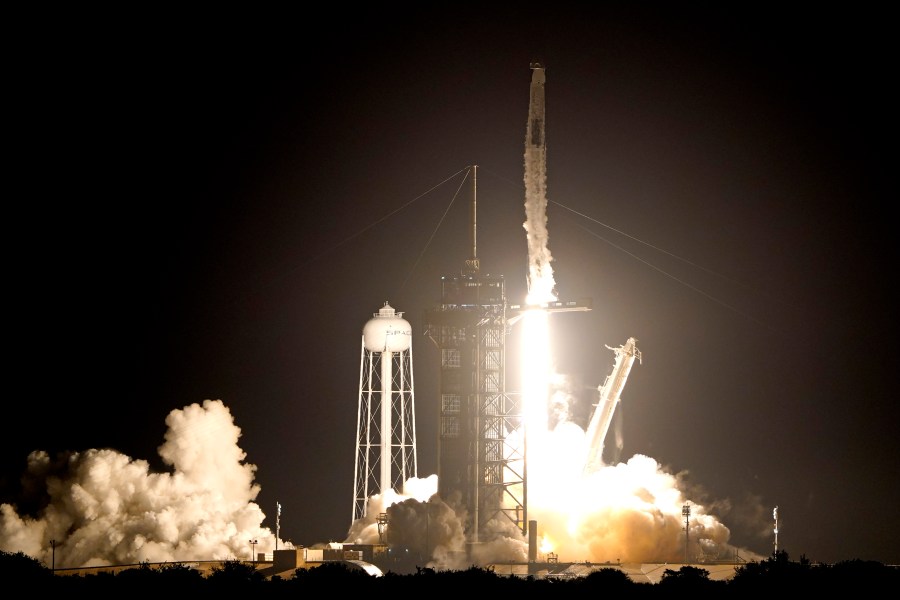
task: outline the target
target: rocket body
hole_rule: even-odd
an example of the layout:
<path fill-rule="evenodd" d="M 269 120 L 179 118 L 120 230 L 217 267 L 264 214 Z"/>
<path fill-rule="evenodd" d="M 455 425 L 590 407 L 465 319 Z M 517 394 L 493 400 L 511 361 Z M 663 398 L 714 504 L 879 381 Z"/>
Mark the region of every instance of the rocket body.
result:
<path fill-rule="evenodd" d="M 544 69 L 537 63 L 532 63 L 532 76 L 530 90 L 529 119 L 527 126 L 526 152 L 545 152 L 545 95 L 544 91 L 546 79 Z"/>
<path fill-rule="evenodd" d="M 526 194 L 525 206 L 526 218 L 524 225 L 527 235 L 529 264 L 528 273 L 528 304 L 537 304 L 557 300 L 554 290 L 555 285 L 551 263 L 552 259 L 548 244 L 547 213 L 546 159 L 545 98 L 545 70 L 539 63 L 531 63 L 532 70 L 529 111 L 526 132 L 524 160 L 524 179 Z"/>

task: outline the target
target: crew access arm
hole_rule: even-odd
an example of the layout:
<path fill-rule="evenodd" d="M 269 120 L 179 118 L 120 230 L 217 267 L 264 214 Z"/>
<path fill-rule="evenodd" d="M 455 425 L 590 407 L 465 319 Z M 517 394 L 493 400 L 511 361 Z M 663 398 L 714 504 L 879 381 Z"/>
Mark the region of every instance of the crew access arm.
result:
<path fill-rule="evenodd" d="M 607 377 L 603 385 L 599 386 L 599 400 L 595 407 L 586 432 L 586 439 L 588 443 L 588 450 L 584 470 L 585 474 L 589 474 L 597 470 L 603 465 L 602 456 L 605 439 L 616 407 L 620 400 L 622 390 L 635 360 L 641 361 L 641 352 L 637 349 L 635 338 L 630 337 L 623 346 L 616 348 L 605 346 L 616 353 L 615 363 L 612 372 Z"/>

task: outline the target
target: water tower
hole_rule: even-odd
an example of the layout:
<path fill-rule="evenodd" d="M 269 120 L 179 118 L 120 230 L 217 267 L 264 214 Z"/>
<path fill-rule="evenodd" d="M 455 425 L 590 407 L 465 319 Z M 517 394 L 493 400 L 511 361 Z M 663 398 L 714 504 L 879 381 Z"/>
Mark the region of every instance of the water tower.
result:
<path fill-rule="evenodd" d="M 390 490 L 400 493 L 408 478 L 417 476 L 417 467 L 412 360 L 412 329 L 410 323 L 385 301 L 384 305 L 363 327 L 362 338 L 355 469 L 353 521 L 365 516 L 369 497 Z"/>

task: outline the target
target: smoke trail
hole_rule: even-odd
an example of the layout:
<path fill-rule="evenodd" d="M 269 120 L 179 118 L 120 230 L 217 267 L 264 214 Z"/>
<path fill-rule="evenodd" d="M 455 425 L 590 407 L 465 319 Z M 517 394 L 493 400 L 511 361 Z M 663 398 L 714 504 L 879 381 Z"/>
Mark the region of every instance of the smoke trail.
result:
<path fill-rule="evenodd" d="M 26 476 L 28 486 L 44 493 L 43 507 L 36 516 L 20 515 L 12 504 L 0 504 L 0 549 L 9 552 L 22 552 L 50 565 L 51 539 L 56 541 L 55 562 L 57 567 L 81 567 L 148 562 L 234 559 L 250 557 L 249 539 L 258 540 L 256 552 L 272 552 L 276 539 L 270 530 L 260 525 L 266 516 L 254 501 L 261 489 L 253 482 L 257 466 L 243 462 L 246 456 L 237 443 L 241 433 L 222 400 L 207 400 L 169 413 L 164 444 L 159 447 L 159 454 L 173 473 L 151 473 L 147 461 L 137 460 L 110 449 L 92 449 L 81 452 L 67 452 L 53 460 L 44 450 L 33 451 L 28 458 Z M 281 542 L 279 547 L 290 548 L 292 544 Z"/>

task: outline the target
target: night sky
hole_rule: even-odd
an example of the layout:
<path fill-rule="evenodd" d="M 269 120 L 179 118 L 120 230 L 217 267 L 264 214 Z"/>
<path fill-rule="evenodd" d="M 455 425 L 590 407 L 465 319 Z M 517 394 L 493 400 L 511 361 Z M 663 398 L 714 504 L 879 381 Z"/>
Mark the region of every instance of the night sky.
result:
<path fill-rule="evenodd" d="M 28 452 L 112 448 L 165 470 L 158 454 L 170 410 L 217 398 L 230 409 L 261 490 L 257 499 L 273 529 L 276 501 L 282 505 L 281 537 L 300 544 L 343 540 L 351 521 L 361 327 L 387 301 L 413 325 L 419 477 L 437 473 L 438 350 L 424 334 L 424 312 L 440 301 L 440 276 L 458 273 L 469 256 L 467 167 L 478 164 L 478 254 L 483 272 L 504 274 L 510 303 L 524 302 L 527 262 L 524 222 L 523 154 L 532 60 L 545 65 L 549 243 L 560 298 L 591 298 L 593 311 L 551 316 L 557 369 L 583 390 L 596 389 L 611 371 L 615 348 L 634 336 L 644 359 L 633 367 L 617 414 L 624 444 L 619 458 L 646 453 L 697 489 L 697 502 L 716 506 L 735 544 L 765 555 L 773 551 L 772 508 L 780 507 L 779 549 L 824 563 L 859 558 L 900 564 L 898 408 L 893 388 L 897 358 L 889 224 L 895 104 L 886 15 L 873 12 L 792 12 L 755 3 L 712 10 L 655 7 L 486 11 L 452 4 L 405 12 L 381 7 L 343 14 L 61 15 L 22 18 L 5 77 L 7 374 L 0 501 L 15 500 Z M 516 330 L 509 338 L 507 388 L 518 386 Z"/>

